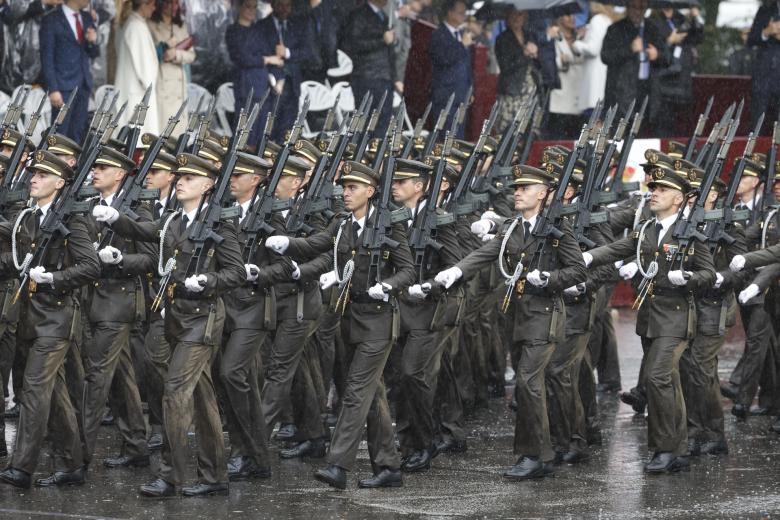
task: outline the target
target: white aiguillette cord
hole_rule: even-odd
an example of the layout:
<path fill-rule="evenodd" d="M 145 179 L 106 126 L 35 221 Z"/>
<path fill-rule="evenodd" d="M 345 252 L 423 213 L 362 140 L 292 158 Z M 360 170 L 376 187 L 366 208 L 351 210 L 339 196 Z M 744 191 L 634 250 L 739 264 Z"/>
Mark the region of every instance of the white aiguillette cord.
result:
<path fill-rule="evenodd" d="M 503 263 L 503 260 L 506 248 L 509 238 L 519 222 L 520 218 L 519 216 L 513 219 L 506 232 L 502 240 L 498 260 L 499 268 L 502 275 L 505 279 L 505 283 L 507 287 L 501 310 L 506 313 L 511 298 L 511 294 L 522 272 L 523 266 L 519 260 L 511 276 L 506 270 Z"/>
<path fill-rule="evenodd" d="M 333 258 L 333 271 L 336 275 L 336 279 L 339 285 L 339 295 L 336 306 L 337 309 L 340 303 L 343 303 L 345 308 L 346 304 L 345 297 L 350 285 L 349 283 L 354 272 L 354 259 L 348 259 L 344 266 L 340 276 L 339 277 L 338 260 L 338 247 L 342 234 L 345 225 L 348 220 L 344 220 L 339 227 L 334 241 Z"/>
<path fill-rule="evenodd" d="M 641 307 L 650 289 L 652 281 L 657 274 L 659 269 L 657 261 L 653 259 L 648 266 L 648 268 L 645 272 L 641 262 L 641 246 L 645 235 L 645 231 L 648 225 L 657 223 L 657 219 L 649 219 L 641 226 L 638 237 L 636 249 L 636 262 L 639 271 L 643 278 L 639 285 L 638 291 L 638 295 L 632 307 L 635 310 Z"/>
<path fill-rule="evenodd" d="M 168 229 L 173 219 L 177 216 L 182 214 L 181 210 L 171 213 L 165 221 L 160 233 L 158 263 L 157 274 L 161 277 L 160 286 L 152 305 L 152 311 L 155 311 L 159 308 L 165 289 L 169 283 L 170 277 L 176 265 L 175 256 L 170 258 L 163 264 L 165 239 L 167 234 Z"/>

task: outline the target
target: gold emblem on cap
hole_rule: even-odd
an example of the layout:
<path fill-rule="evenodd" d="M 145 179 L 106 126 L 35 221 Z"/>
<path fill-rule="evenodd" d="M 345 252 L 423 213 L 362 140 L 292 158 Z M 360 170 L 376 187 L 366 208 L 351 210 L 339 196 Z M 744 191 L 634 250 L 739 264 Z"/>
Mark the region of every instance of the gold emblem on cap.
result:
<path fill-rule="evenodd" d="M 2 137 L 3 140 L 8 140 L 11 136 L 10 130 L 9 129 L 5 129 L 7 130 L 4 130 Z"/>
<path fill-rule="evenodd" d="M 655 151 L 651 150 L 646 150 L 645 153 L 645 157 L 647 161 L 654 164 L 657 163 L 659 158 L 657 153 Z"/>
<path fill-rule="evenodd" d="M 297 141 L 296 141 L 294 145 L 294 149 L 297 151 L 300 151 L 303 147 L 303 141 L 299 140 Z"/>
<path fill-rule="evenodd" d="M 328 145 L 325 140 L 320 140 L 318 143 L 318 147 L 320 151 L 325 152 L 327 149 Z"/>
<path fill-rule="evenodd" d="M 660 168 L 656 168 L 653 173 L 654 178 L 660 180 L 664 178 L 665 176 L 665 172 L 661 169 Z"/>
<path fill-rule="evenodd" d="M 188 164 L 188 157 L 185 155 L 180 155 L 177 157 L 177 161 L 180 166 L 184 166 Z"/>
<path fill-rule="evenodd" d="M 148 145 L 152 143 L 154 139 L 154 135 L 150 134 L 147 133 L 143 135 L 141 139 L 143 144 Z"/>
<path fill-rule="evenodd" d="M 41 162 L 44 160 L 45 156 L 44 152 L 42 151 L 38 151 L 35 155 L 35 159 L 37 162 Z"/>
<path fill-rule="evenodd" d="M 554 164 L 550 162 L 547 162 L 545 166 L 546 171 L 551 174 L 554 172 L 555 168 Z"/>
<path fill-rule="evenodd" d="M 429 166 L 433 166 L 434 165 L 434 161 L 432 157 L 428 156 L 430 157 L 426 157 L 424 163 Z"/>
<path fill-rule="evenodd" d="M 516 177 L 522 175 L 522 169 L 521 165 L 514 165 L 512 169 L 513 175 Z"/>
<path fill-rule="evenodd" d="M 47 139 L 49 146 L 53 146 L 56 145 L 57 141 L 57 139 L 55 135 L 50 135 Z"/>
<path fill-rule="evenodd" d="M 215 161 L 215 167 L 217 170 L 221 170 L 222 168 L 222 162 L 220 161 Z"/>
<path fill-rule="evenodd" d="M 349 174 L 352 170 L 352 165 L 349 163 L 348 163 L 344 165 L 342 169 L 343 173 Z"/>
<path fill-rule="evenodd" d="M 691 182 L 695 182 L 699 179 L 697 179 L 697 174 L 695 170 L 690 170 L 688 173 L 688 177 Z"/>
<path fill-rule="evenodd" d="M 436 144 L 434 147 L 433 151 L 434 155 L 441 155 L 443 150 L 442 145 L 440 144 Z"/>

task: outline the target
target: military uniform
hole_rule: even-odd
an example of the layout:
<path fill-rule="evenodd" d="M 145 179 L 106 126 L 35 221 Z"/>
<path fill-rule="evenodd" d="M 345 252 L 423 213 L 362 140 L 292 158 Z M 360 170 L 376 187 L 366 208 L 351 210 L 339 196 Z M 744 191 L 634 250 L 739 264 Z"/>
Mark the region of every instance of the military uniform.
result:
<path fill-rule="evenodd" d="M 641 252 L 636 263 L 646 269 L 651 261 L 657 262 L 657 275 L 646 282 L 650 283 L 647 297 L 641 304 L 637 318 L 636 333 L 641 336 L 644 358 L 640 382 L 646 388 L 648 407 L 648 446 L 656 453 L 645 469 L 650 472 L 679 471 L 687 468 L 687 437 L 685 404 L 680 383 L 679 360 L 696 331 L 696 311 L 692 291 L 712 287 L 715 277 L 711 255 L 704 244 L 689 244 L 686 251 L 682 251 L 685 271 L 690 272 L 690 278 L 684 286 L 675 285 L 667 276 L 680 265 L 673 265 L 680 246 L 671 233 L 677 218 L 673 215 L 662 222 L 650 221 L 644 223 L 640 230 L 625 238 L 585 253 L 592 256 L 592 267 L 624 259 L 636 254 L 638 241 Z M 689 190 L 688 179 L 661 165 L 652 170 L 653 179 L 649 188 L 659 185 L 679 190 L 684 193 Z"/>

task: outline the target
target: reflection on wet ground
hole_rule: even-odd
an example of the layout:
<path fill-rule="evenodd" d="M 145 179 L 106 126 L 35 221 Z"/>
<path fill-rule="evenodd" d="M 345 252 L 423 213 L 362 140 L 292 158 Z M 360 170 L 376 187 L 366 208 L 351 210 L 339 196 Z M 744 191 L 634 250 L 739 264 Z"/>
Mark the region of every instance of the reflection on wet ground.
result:
<path fill-rule="evenodd" d="M 470 420 L 469 452 L 461 455 L 438 457 L 429 473 L 406 476 L 403 489 L 370 491 L 356 489 L 356 481 L 371 471 L 364 443 L 357 472 L 350 475 L 349 490 L 339 493 L 323 486 L 309 477 L 319 461 L 290 462 L 274 459 L 273 476 L 269 481 L 231 484 L 231 495 L 226 498 L 150 500 L 137 497 L 136 488 L 150 478 L 149 470 L 108 470 L 96 463 L 83 487 L 59 490 L 37 489 L 22 491 L 0 486 L 0 519 L 43 518 L 133 518 L 152 519 L 237 518 L 382 519 L 397 518 L 656 518 L 758 518 L 780 512 L 780 436 L 768 433 L 769 417 L 752 417 L 747 423 L 737 424 L 732 416 L 726 413 L 726 429 L 732 454 L 720 459 L 701 457 L 693 459 L 690 473 L 667 476 L 644 476 L 641 463 L 647 458 L 645 419 L 635 417 L 631 409 L 618 401 L 616 393 L 600 396 L 604 446 L 593 450 L 590 462 L 577 466 L 560 466 L 554 478 L 524 483 L 504 482 L 500 474 L 514 462 L 511 454 L 513 419 L 504 400 L 491 400 L 490 408 Z M 616 322 L 620 346 L 623 382 L 626 389 L 635 383 L 642 351 L 633 330 L 632 314 L 623 310 Z M 724 349 L 720 372 L 724 379 L 735 364 L 742 347 L 740 338 L 732 337 Z M 102 429 L 96 461 L 102 460 L 117 443 L 112 427 Z M 6 435 L 9 442 L 15 434 L 15 422 L 9 422 Z M 46 471 L 49 461 L 42 460 L 38 471 Z M 724 409 L 730 410 L 730 402 L 724 400 Z"/>

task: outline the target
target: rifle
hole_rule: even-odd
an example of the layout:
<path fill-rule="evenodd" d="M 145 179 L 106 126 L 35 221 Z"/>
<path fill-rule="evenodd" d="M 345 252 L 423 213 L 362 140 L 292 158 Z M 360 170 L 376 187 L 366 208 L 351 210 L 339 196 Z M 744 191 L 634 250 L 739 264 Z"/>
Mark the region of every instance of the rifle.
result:
<path fill-rule="evenodd" d="M 696 202 L 688 214 L 688 219 L 683 218 L 685 207 L 685 203 L 681 207 L 678 214 L 678 218 L 673 229 L 673 238 L 678 241 L 678 248 L 673 262 L 679 262 L 680 269 L 684 270 L 683 261 L 688 252 L 689 246 L 694 239 L 704 243 L 708 240 L 708 236 L 699 231 L 699 225 L 705 221 L 706 213 L 704 206 L 707 196 L 714 181 L 721 171 L 724 164 L 731 144 L 737 131 L 738 123 L 729 125 L 727 133 L 712 165 L 706 172 L 701 184 Z M 723 234 L 719 233 L 719 237 L 728 240 Z M 732 188 L 736 194 L 736 185 Z"/>
<path fill-rule="evenodd" d="M 439 135 L 443 129 L 452 107 L 454 100 L 454 93 L 452 93 L 444 109 L 439 113 L 438 118 L 434 127 L 427 137 L 422 157 L 428 157 L 432 152 L 434 145 L 438 139 Z"/>
<path fill-rule="evenodd" d="M 110 112 L 107 107 L 115 106 L 116 101 L 117 102 L 119 93 L 114 89 L 106 91 L 97 108 L 93 114 L 82 148 L 85 150 L 91 149 L 95 143 L 98 133 L 98 129 L 104 127 L 104 121 L 108 115 L 110 119 Z"/>
<path fill-rule="evenodd" d="M 6 174 L 2 185 L 6 188 L 19 183 L 20 179 L 15 179 L 16 172 L 21 162 L 28 141 L 32 136 L 40 118 L 44 105 L 48 100 L 48 96 L 43 96 L 37 109 L 30 118 L 23 134 L 17 142 L 12 152 L 6 170 Z M 3 132 L 8 132 L 8 129 Z"/>
<path fill-rule="evenodd" d="M 617 149 L 617 143 L 623 141 L 629 118 L 631 117 L 631 111 L 628 111 L 619 121 L 615 132 L 601 160 L 599 168 L 594 184 L 594 192 L 592 202 L 593 211 L 598 211 L 598 206 L 611 203 L 617 201 L 617 194 L 605 190 L 605 182 L 612 160 Z M 632 104 L 631 110 L 634 109 Z"/>
<path fill-rule="evenodd" d="M 456 112 L 455 118 L 457 122 L 455 129 L 456 132 L 454 137 L 461 134 L 459 133 L 462 131 L 465 120 L 466 112 L 471 104 L 471 100 L 473 93 L 473 85 L 470 85 L 465 98 L 463 102 L 460 103 Z"/>
<path fill-rule="evenodd" d="M 429 116 L 432 106 L 433 105 L 429 102 L 421 118 L 418 119 L 415 125 L 412 136 L 406 143 L 404 148 L 401 154 L 401 158 L 407 159 L 410 157 L 415 145 L 422 144 L 421 134 L 423 129 L 423 127 Z"/>
<path fill-rule="evenodd" d="M 610 191 L 616 194 L 616 200 L 620 200 L 624 191 L 631 188 L 630 185 L 625 185 L 622 179 L 623 175 L 633 143 L 639 132 L 644 118 L 648 103 L 648 98 L 645 97 L 640 109 L 634 116 L 630 132 L 624 141 L 621 150 L 621 154 L 612 179 L 610 185 Z M 630 113 L 626 113 L 626 117 L 630 117 Z"/>
<path fill-rule="evenodd" d="M 79 90 L 78 85 L 72 92 L 68 100 L 60 109 L 56 118 L 43 137 L 38 148 L 40 150 L 47 150 L 49 146 L 49 138 L 57 133 L 59 128 L 63 123 L 69 112 L 75 98 Z"/>
<path fill-rule="evenodd" d="M 141 101 L 135 106 L 134 111 L 129 122 L 130 131 L 126 141 L 127 150 L 126 155 L 132 159 L 135 154 L 138 139 L 140 135 L 141 129 L 143 127 L 149 106 L 149 102 L 152 91 L 152 84 L 150 84 L 145 93 Z"/>
<path fill-rule="evenodd" d="M 387 98 L 387 91 L 385 91 L 377 107 L 373 109 L 366 128 L 361 136 L 361 140 L 356 150 L 354 161 L 360 161 L 363 159 L 371 137 L 372 137 L 377 125 L 379 117 L 382 111 Z"/>
<path fill-rule="evenodd" d="M 451 133 L 446 133 L 441 156 L 436 163 L 433 177 L 429 187 L 425 205 L 421 208 L 421 201 L 417 203 L 416 216 L 409 234 L 409 245 L 414 253 L 415 267 L 418 274 L 418 283 L 423 283 L 425 272 L 430 269 L 430 262 L 425 263 L 428 247 L 438 251 L 443 247 L 437 240 L 437 227 L 454 221 L 454 216 L 450 214 L 438 214 L 436 210 L 437 202 L 442 183 L 446 165 L 446 158 L 451 151 L 453 137 Z"/>
<path fill-rule="evenodd" d="M 362 141 L 362 135 L 365 130 L 367 121 L 366 115 L 373 101 L 373 98 L 370 92 L 367 91 L 354 113 L 357 119 L 356 122 L 356 131 L 352 137 L 351 143 L 357 148 L 358 144 Z"/>
<path fill-rule="evenodd" d="M 736 241 L 730 234 L 734 221 L 745 220 L 749 217 L 750 210 L 742 210 L 738 211 L 733 209 L 733 204 L 736 197 L 738 186 L 742 177 L 747 161 L 752 154 L 758 134 L 763 124 L 764 115 L 762 114 L 753 132 L 749 133 L 745 149 L 736 166 L 730 179 L 726 194 L 721 208 L 705 212 L 705 219 L 709 224 L 707 228 L 707 239 L 709 243 L 710 250 L 713 255 L 721 244 L 732 244 Z M 699 199 L 708 197 L 703 189 L 698 195 Z M 716 171 L 714 175 L 719 176 L 721 171 Z M 721 150 L 721 155 L 728 153 Z"/>
<path fill-rule="evenodd" d="M 8 107 L 2 122 L 0 125 L 0 133 L 4 133 L 7 128 L 15 128 L 23 112 L 24 105 L 32 87 L 24 85 L 18 90 Z"/>
<path fill-rule="evenodd" d="M 15 303 L 29 280 L 29 271 L 31 267 L 41 265 L 45 258 L 56 236 L 68 237 L 71 233 L 67 226 L 72 214 L 89 212 L 89 202 L 77 202 L 77 194 L 87 179 L 97 158 L 110 139 L 126 107 L 126 102 L 113 119 L 109 120 L 104 118 L 100 127 L 96 129 L 97 143 L 85 154 L 85 159 L 79 167 L 73 181 L 59 192 L 40 226 L 41 238 L 29 261 L 24 262 L 20 271 L 21 283 L 13 299 Z M 115 97 L 110 110 L 112 111 L 116 101 Z"/>
<path fill-rule="evenodd" d="M 138 220 L 138 216 L 135 211 L 142 200 L 156 200 L 159 195 L 159 189 L 145 189 L 145 179 L 152 167 L 154 161 L 167 140 L 172 134 L 182 116 L 187 104 L 185 100 L 175 115 L 171 116 L 166 127 L 161 134 L 150 147 L 146 153 L 136 175 L 130 176 L 129 172 L 125 177 L 122 188 L 120 189 L 112 202 L 112 207 L 118 209 L 120 213 L 125 214 L 134 220 Z M 102 249 L 113 242 L 114 230 L 108 226 L 96 250 Z"/>
<path fill-rule="evenodd" d="M 685 161 L 690 161 L 693 156 L 698 138 L 703 134 L 705 126 L 710 114 L 714 101 L 714 97 L 711 96 L 706 107 L 705 112 L 700 115 L 691 139 L 688 141 L 684 155 Z"/>
<path fill-rule="evenodd" d="M 277 95 L 274 101 L 274 105 L 272 111 L 267 116 L 265 123 L 263 132 L 257 150 L 258 156 L 263 157 L 264 153 L 272 134 L 279 108 L 279 105 L 281 96 Z"/>
<path fill-rule="evenodd" d="M 535 107 L 533 113 L 531 128 L 526 137 L 520 157 L 519 164 L 526 164 L 530 155 L 533 143 L 535 139 L 541 132 L 541 127 L 550 91 L 548 90 L 544 105 L 539 105 L 535 95 L 534 100 Z"/>
<path fill-rule="evenodd" d="M 698 152 L 694 165 L 701 167 L 705 167 L 711 156 L 711 151 L 714 147 L 717 151 L 716 144 L 715 144 L 719 137 L 723 139 L 726 128 L 734 112 L 736 104 L 731 104 L 723 115 L 721 119 L 713 128 L 707 141 Z"/>
<path fill-rule="evenodd" d="M 191 137 L 194 133 L 198 124 L 203 102 L 205 99 L 205 94 L 200 97 L 196 110 L 189 115 L 187 126 L 186 130 L 178 137 L 175 148 L 173 152 L 174 157 L 179 155 L 179 154 L 184 152 Z"/>
<path fill-rule="evenodd" d="M 216 107 L 216 97 L 213 97 L 206 112 L 199 114 L 198 119 L 197 130 L 195 134 L 195 140 L 190 150 L 190 154 L 197 155 L 202 146 L 206 136 L 207 131 L 210 126 L 214 116 Z"/>
<path fill-rule="evenodd" d="M 259 204 L 255 205 L 255 201 L 259 193 L 259 186 L 253 195 L 249 212 L 242 222 L 242 229 L 246 234 L 247 239 L 244 247 L 243 256 L 245 262 L 250 263 L 254 257 L 255 251 L 259 243 L 274 232 L 274 227 L 270 224 L 274 212 L 285 209 L 289 206 L 289 201 L 283 201 L 279 205 L 275 193 L 286 162 L 300 136 L 309 108 L 309 97 L 304 100 L 303 105 L 291 130 L 289 138 L 276 157 L 274 168 L 264 188 Z"/>
<path fill-rule="evenodd" d="M 403 115 L 405 108 L 403 100 L 398 108 L 397 112 L 391 116 L 386 137 L 379 144 L 376 155 L 373 162 L 372 167 L 376 172 L 381 172 L 381 167 L 387 153 L 394 154 L 394 145 L 393 138 L 400 136 L 400 131 L 397 127 L 403 125 Z"/>
<path fill-rule="evenodd" d="M 333 125 L 335 121 L 335 111 L 340 101 L 341 92 L 339 91 L 335 99 L 334 103 L 329 109 L 326 115 L 325 121 L 323 125 L 322 131 L 318 135 L 316 139 L 320 141 L 324 141 L 328 138 L 328 133 L 332 131 Z"/>
<path fill-rule="evenodd" d="M 777 147 L 780 143 L 780 115 L 777 121 L 775 121 L 773 127 L 772 140 L 767 154 L 766 163 L 766 179 L 761 200 L 761 208 L 763 214 L 773 196 L 773 191 L 774 179 L 776 171 L 777 151 Z"/>

